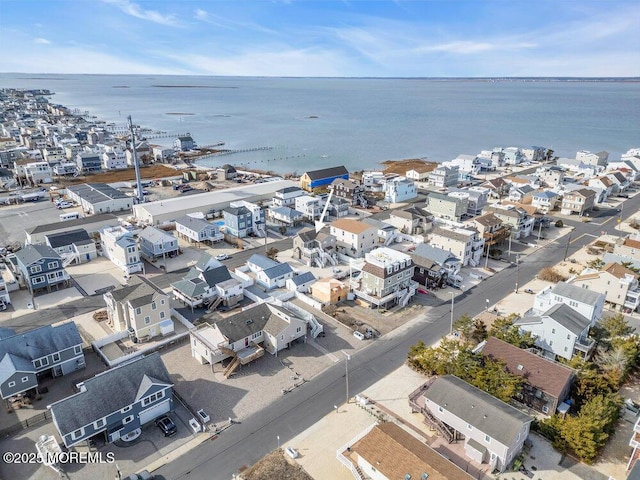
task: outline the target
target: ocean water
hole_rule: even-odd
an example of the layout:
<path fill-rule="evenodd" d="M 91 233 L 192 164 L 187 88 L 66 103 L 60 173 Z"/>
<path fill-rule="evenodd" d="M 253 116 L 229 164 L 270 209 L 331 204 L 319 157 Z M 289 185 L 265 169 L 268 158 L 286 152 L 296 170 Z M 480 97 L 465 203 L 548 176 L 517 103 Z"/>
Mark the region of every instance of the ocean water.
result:
<path fill-rule="evenodd" d="M 136 124 L 174 134 L 189 132 L 200 146 L 223 141 L 230 150 L 267 147 L 271 149 L 222 156 L 200 162 L 212 166 L 228 163 L 284 173 L 343 164 L 350 170 L 378 167 L 380 161 L 409 158 L 424 158 L 434 161 L 450 160 L 461 154 L 472 154 L 498 146 L 540 146 L 553 148 L 557 155 L 574 157 L 577 150 L 608 151 L 611 158 L 617 158 L 629 148 L 640 147 L 640 82 L 431 80 L 423 79 L 266 78 L 184 76 L 56 75 L 0 74 L 0 87 L 46 88 L 56 93 L 50 101 L 85 111 L 106 121 L 124 125 L 129 114 Z M 171 145 L 171 138 L 150 139 L 151 143 Z"/>

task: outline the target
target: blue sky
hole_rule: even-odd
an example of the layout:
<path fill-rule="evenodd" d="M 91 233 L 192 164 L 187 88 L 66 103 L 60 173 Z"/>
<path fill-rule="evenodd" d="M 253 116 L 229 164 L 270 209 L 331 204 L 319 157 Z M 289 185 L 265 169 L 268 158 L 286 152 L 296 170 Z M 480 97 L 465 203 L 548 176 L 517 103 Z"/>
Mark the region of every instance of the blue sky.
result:
<path fill-rule="evenodd" d="M 640 2 L 621 0 L 397 0 L 393 1 L 229 0 L 220 1 L 164 0 L 0 0 L 0 72 L 59 73 L 194 74 L 202 75 L 429 77 L 552 76 L 640 76 Z"/>

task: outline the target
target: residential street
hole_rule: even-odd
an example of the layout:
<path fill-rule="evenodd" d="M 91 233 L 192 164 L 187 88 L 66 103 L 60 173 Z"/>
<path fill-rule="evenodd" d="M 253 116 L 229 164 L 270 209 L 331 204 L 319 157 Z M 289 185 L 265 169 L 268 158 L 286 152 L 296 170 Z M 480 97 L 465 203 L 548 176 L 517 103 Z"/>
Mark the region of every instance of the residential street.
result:
<path fill-rule="evenodd" d="M 341 361 L 312 380 L 250 418 L 244 419 L 213 441 L 205 443 L 155 472 L 169 479 L 212 479 L 229 480 L 242 465 L 251 465 L 276 447 L 276 437 L 283 444 L 344 402 L 345 394 L 344 366 Z M 613 233 L 619 217 L 606 216 L 588 223 L 570 220 L 564 225 L 574 227 L 572 234 L 561 238 L 559 242 L 546 245 L 520 261 L 519 270 L 514 266 L 484 281 L 456 299 L 454 310 L 456 318 L 465 313 L 475 315 L 484 309 L 487 297 L 495 301 L 513 290 L 517 274 L 521 286 L 532 279 L 542 267 L 555 265 L 600 235 L 602 231 Z M 450 331 L 450 303 L 444 302 L 403 327 L 380 339 L 352 356 L 349 366 L 349 386 L 351 395 L 360 392 L 394 370 L 404 362 L 410 346 L 421 339 L 429 345 Z M 640 204 L 640 195 L 624 202 L 622 220 L 636 213 Z"/>

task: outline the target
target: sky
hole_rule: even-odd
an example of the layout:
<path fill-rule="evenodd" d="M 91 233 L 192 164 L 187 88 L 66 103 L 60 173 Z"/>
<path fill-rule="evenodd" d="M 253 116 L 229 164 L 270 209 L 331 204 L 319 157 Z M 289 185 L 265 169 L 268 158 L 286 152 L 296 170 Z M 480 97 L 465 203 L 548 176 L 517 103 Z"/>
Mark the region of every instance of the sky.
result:
<path fill-rule="evenodd" d="M 640 0 L 345 0 L 341 1 L 281 0 L 0 0 L 0 72 L 107 74 L 168 74 L 244 76 L 370 77 L 521 77 L 525 76 L 640 77 Z"/>

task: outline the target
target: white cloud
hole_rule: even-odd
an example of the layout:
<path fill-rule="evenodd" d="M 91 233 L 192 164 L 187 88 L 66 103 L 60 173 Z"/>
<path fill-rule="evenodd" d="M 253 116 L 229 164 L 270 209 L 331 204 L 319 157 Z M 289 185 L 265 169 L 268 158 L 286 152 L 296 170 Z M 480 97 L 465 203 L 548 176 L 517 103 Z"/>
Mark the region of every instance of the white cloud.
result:
<path fill-rule="evenodd" d="M 206 20 L 208 17 L 208 12 L 204 10 L 197 8 L 199 9 L 196 9 L 194 14 L 196 19 L 201 20 Z"/>
<path fill-rule="evenodd" d="M 39 37 L 38 38 L 34 38 L 33 42 L 37 44 L 39 44 L 48 45 L 52 43 L 47 39 Z"/>
<path fill-rule="evenodd" d="M 499 50 L 508 51 L 518 50 L 535 47 L 536 43 L 525 42 L 513 43 L 506 39 L 496 42 L 466 41 L 458 41 L 428 46 L 419 47 L 414 50 L 418 53 L 441 52 L 459 54 L 473 54 Z"/>
<path fill-rule="evenodd" d="M 128 0 L 101 0 L 104 2 L 115 6 L 128 15 L 141 19 L 167 26 L 178 26 L 180 23 L 174 15 L 166 15 L 154 10 L 145 10 L 138 4 L 131 2 Z"/>

